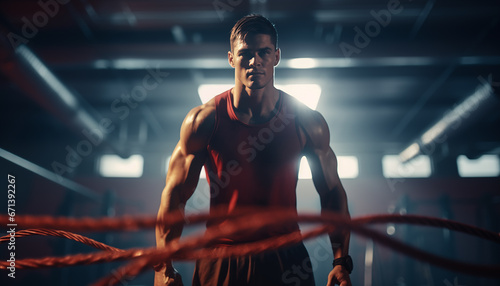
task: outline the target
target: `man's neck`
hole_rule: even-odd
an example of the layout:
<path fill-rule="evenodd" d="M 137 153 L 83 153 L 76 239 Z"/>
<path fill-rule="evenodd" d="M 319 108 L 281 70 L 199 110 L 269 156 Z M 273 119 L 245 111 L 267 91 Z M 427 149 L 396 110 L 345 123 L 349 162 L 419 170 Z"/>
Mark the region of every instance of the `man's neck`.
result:
<path fill-rule="evenodd" d="M 276 114 L 277 110 L 277 105 L 279 98 L 279 92 L 272 84 L 267 87 L 260 89 L 249 89 L 243 86 L 235 86 L 232 91 L 234 109 L 239 119 L 246 123 L 260 123 L 266 121 Z"/>

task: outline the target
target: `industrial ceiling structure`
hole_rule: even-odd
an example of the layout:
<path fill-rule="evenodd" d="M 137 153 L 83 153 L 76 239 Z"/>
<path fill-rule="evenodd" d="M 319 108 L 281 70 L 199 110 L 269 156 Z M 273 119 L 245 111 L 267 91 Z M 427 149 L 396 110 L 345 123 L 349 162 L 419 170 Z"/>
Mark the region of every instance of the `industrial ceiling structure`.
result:
<path fill-rule="evenodd" d="M 104 117 L 109 128 L 93 148 L 101 153 L 129 154 L 146 152 L 169 153 L 177 141 L 179 126 L 188 110 L 201 103 L 197 88 L 202 84 L 232 84 L 233 72 L 227 62 L 229 29 L 242 15 L 260 13 L 270 18 L 278 29 L 282 60 L 276 70 L 276 82 L 280 84 L 317 84 L 322 88 L 318 109 L 325 117 L 331 129 L 332 146 L 338 154 L 398 154 L 414 143 L 421 147 L 413 153 L 430 154 L 435 158 L 454 157 L 461 154 L 474 158 L 486 153 L 499 154 L 500 140 L 497 95 L 465 106 L 470 109 L 455 114 L 453 122 L 442 119 L 484 85 L 497 88 L 500 63 L 500 6 L 497 1 L 395 1 L 274 1 L 268 0 L 232 1 L 155 1 L 94 1 L 88 0 L 62 1 L 19 1 L 0 2 L 2 37 L 2 72 L 0 76 L 2 131 L 2 148 L 50 168 L 50 163 L 66 154 L 65 148 L 85 139 L 84 130 L 96 130 Z M 422 146 L 421 137 L 441 120 L 449 125 L 436 135 L 434 146 Z M 485 94 L 494 94 L 488 88 Z"/>

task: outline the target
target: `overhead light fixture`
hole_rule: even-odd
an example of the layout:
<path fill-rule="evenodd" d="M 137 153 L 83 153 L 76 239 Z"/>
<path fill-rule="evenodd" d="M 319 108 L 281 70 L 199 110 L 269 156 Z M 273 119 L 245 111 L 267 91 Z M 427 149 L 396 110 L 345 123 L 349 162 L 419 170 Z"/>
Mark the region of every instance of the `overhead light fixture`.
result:
<path fill-rule="evenodd" d="M 44 82 L 48 86 L 52 89 L 53 93 L 68 107 L 75 110 L 80 108 L 78 101 L 72 93 L 56 76 L 27 46 L 23 44 L 16 48 L 16 53 L 20 55 L 21 60 L 27 64 Z"/>
<path fill-rule="evenodd" d="M 423 178 L 428 177 L 432 174 L 431 164 L 429 156 L 425 155 L 419 155 L 406 164 L 401 160 L 399 155 L 385 155 L 382 159 L 383 174 L 385 178 Z"/>
<path fill-rule="evenodd" d="M 428 57 L 391 57 L 367 58 L 323 57 L 325 58 L 304 58 L 282 59 L 279 64 L 278 68 L 303 69 L 324 68 L 322 69 L 339 68 L 381 67 L 416 66 L 429 66 L 441 63 L 446 63 L 449 61 L 436 58 Z M 143 70 L 152 67 L 163 69 L 207 69 L 211 70 L 218 69 L 231 69 L 226 56 L 208 58 L 204 57 L 174 58 L 131 58 L 105 59 L 97 59 L 92 64 L 94 69 L 138 69 Z M 464 57 L 458 58 L 459 64 L 464 65 L 496 65 L 500 64 L 500 57 L 496 56 L 490 56 L 488 57 Z"/>
<path fill-rule="evenodd" d="M 322 90 L 319 84 L 286 84 L 284 85 L 276 85 L 276 88 L 280 89 L 294 97 L 301 102 L 310 108 L 315 110 L 318 104 L 321 94 Z"/>
<path fill-rule="evenodd" d="M 340 178 L 357 178 L 359 174 L 359 170 L 358 161 L 357 157 L 353 156 L 337 156 L 338 174 Z"/>
<path fill-rule="evenodd" d="M 358 159 L 354 156 L 337 156 L 338 166 L 338 174 L 340 178 L 357 178 L 359 174 Z M 312 175 L 310 167 L 307 160 L 304 155 L 301 159 L 299 169 L 299 179 L 312 179 Z"/>
<path fill-rule="evenodd" d="M 232 88 L 235 84 L 200 84 L 198 88 L 198 93 L 202 103 L 203 104 L 207 103 L 210 100 L 217 95 Z"/>
<path fill-rule="evenodd" d="M 298 100 L 306 105 L 310 108 L 315 110 L 317 106 L 322 92 L 321 87 L 317 84 L 275 84 L 276 88 L 280 89 L 294 97 Z M 233 87 L 233 84 L 201 84 L 198 88 L 198 93 L 201 100 L 202 104 L 204 104 L 217 95 Z"/>
<path fill-rule="evenodd" d="M 500 175 L 500 161 L 498 155 L 484 155 L 476 159 L 468 159 L 465 155 L 461 155 L 457 157 L 457 164 L 458 172 L 461 177 L 496 177 Z"/>
<path fill-rule="evenodd" d="M 493 91 L 493 87 L 491 83 L 482 83 L 473 94 L 468 97 L 440 118 L 433 126 L 428 129 L 414 142 L 400 153 L 400 157 L 403 162 L 407 162 L 416 156 L 423 153 L 424 150 L 433 149 L 458 133 L 463 132 L 465 128 L 477 123 L 481 117 L 488 113 L 497 111 L 494 108 L 498 102 L 498 99 Z"/>
<path fill-rule="evenodd" d="M 293 59 L 289 59 L 286 63 L 287 68 L 299 69 L 310 69 L 318 67 L 318 60 L 313 58 L 297 58 Z"/>
<path fill-rule="evenodd" d="M 400 153 L 399 158 L 403 163 L 405 163 L 414 158 L 418 155 L 420 154 L 421 148 L 420 150 L 420 145 L 417 143 L 415 142 L 413 143 Z"/>
<path fill-rule="evenodd" d="M 126 177 L 137 178 L 142 176 L 143 172 L 144 159 L 142 155 L 133 155 L 128 158 L 124 159 L 117 155 L 110 154 L 106 154 L 101 156 L 99 163 L 99 172 L 101 176 L 106 177 Z"/>

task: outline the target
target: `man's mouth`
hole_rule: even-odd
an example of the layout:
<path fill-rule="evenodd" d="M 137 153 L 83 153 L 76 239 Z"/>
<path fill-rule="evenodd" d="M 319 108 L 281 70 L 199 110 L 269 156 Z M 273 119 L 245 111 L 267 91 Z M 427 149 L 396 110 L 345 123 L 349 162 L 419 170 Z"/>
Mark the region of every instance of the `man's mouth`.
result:
<path fill-rule="evenodd" d="M 262 75 L 265 73 L 261 72 L 250 72 L 249 71 L 248 76 Z"/>

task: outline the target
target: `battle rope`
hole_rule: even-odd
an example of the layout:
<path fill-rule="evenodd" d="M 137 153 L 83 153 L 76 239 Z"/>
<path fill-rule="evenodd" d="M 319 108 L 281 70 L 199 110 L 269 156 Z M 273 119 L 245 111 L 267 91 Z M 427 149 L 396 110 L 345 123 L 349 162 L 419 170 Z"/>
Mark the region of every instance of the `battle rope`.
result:
<path fill-rule="evenodd" d="M 60 230 L 46 229 L 28 229 L 24 230 L 16 231 L 15 236 L 17 238 L 30 236 L 37 235 L 50 236 L 66 238 L 72 240 L 85 244 L 98 249 L 109 251 L 123 251 L 123 250 L 113 247 L 92 239 L 81 235 L 65 231 Z M 0 243 L 4 243 L 10 241 L 10 235 L 5 235 L 7 236 L 0 237 Z"/>
<path fill-rule="evenodd" d="M 500 243 L 500 234 L 454 221 L 414 215 L 378 215 L 355 218 L 350 220 L 333 213 L 325 213 L 321 215 L 298 215 L 292 210 L 266 210 L 253 208 L 229 214 L 224 210 L 215 210 L 210 214 L 203 214 L 184 216 L 180 213 L 173 214 L 161 223 L 167 226 L 179 224 L 191 224 L 224 221 L 224 227 L 213 231 L 208 228 L 204 236 L 192 236 L 177 242 L 171 242 L 161 249 L 154 248 L 122 250 L 111 247 L 82 236 L 61 230 L 26 230 L 16 232 L 16 238 L 31 235 L 52 235 L 75 240 L 106 251 L 89 254 L 79 254 L 60 257 L 49 257 L 38 259 L 24 259 L 16 261 L 16 268 L 57 267 L 134 259 L 132 262 L 122 267 L 111 276 L 103 278 L 95 285 L 112 285 L 118 283 L 124 277 L 133 277 L 158 263 L 169 259 L 182 260 L 190 260 L 202 258 L 230 257 L 256 254 L 261 252 L 291 245 L 303 240 L 323 234 L 347 230 L 369 238 L 389 248 L 420 260 L 463 273 L 483 276 L 500 277 L 500 265 L 478 265 L 454 261 L 419 250 L 371 229 L 366 225 L 381 223 L 402 223 L 445 228 L 465 233 Z M 130 217 L 93 219 L 89 218 L 80 219 L 25 216 L 16 216 L 16 224 L 29 228 L 50 227 L 67 230 L 86 231 L 134 230 L 155 227 L 156 219 L 150 217 L 134 218 Z M 277 226 L 296 222 L 321 224 L 321 226 L 302 234 L 295 232 L 255 242 L 226 247 L 214 247 L 221 237 L 244 237 L 263 228 L 270 229 Z M 0 264 L 0 269 L 6 269 L 9 265 L 3 260 Z M 0 243 L 8 241 L 10 236 L 0 237 Z M 7 221 L 8 217 L 0 214 L 0 221 Z"/>

